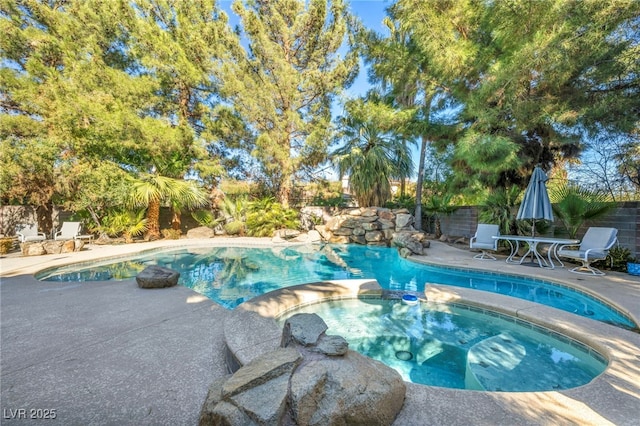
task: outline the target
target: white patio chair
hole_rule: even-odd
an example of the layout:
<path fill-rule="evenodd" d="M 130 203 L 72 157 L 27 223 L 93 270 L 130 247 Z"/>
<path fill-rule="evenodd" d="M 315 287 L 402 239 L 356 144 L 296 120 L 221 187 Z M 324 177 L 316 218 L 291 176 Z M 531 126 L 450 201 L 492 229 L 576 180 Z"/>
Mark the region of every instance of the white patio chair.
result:
<path fill-rule="evenodd" d="M 478 224 L 475 235 L 470 240 L 470 249 L 480 249 L 481 253 L 477 254 L 473 259 L 486 260 L 496 260 L 496 257 L 486 251 L 489 250 L 497 251 L 498 240 L 492 237 L 500 235 L 498 225 L 488 224 Z"/>
<path fill-rule="evenodd" d="M 79 236 L 81 227 L 81 222 L 63 222 L 60 231 L 56 232 L 54 236 L 54 240 L 68 240 L 75 239 Z"/>
<path fill-rule="evenodd" d="M 582 239 L 578 249 L 568 249 L 577 245 L 565 245 L 560 247 L 557 252 L 557 255 L 581 262 L 583 264 L 568 271 L 580 274 L 605 275 L 604 273 L 590 265 L 593 261 L 606 259 L 609 249 L 616 243 L 618 230 L 616 228 L 600 227 L 590 227 L 587 231 Z"/>
<path fill-rule="evenodd" d="M 42 241 L 46 239 L 46 235 L 42 232 L 38 232 L 38 224 L 24 224 L 26 225 L 21 225 L 16 228 L 21 230 L 16 232 L 20 242 L 21 243 L 32 241 Z"/>

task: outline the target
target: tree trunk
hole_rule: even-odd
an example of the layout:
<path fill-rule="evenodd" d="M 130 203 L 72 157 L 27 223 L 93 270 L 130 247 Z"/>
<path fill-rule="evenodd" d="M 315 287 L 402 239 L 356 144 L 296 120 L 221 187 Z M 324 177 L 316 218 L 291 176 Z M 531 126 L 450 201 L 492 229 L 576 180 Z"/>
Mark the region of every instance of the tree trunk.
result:
<path fill-rule="evenodd" d="M 428 141 L 425 135 L 421 135 L 421 146 L 419 159 L 417 180 L 416 187 L 416 195 L 415 202 L 416 200 L 415 215 L 415 222 L 414 226 L 418 231 L 422 230 L 422 190 L 424 178 L 425 159 L 426 155 L 426 149 Z"/>
<path fill-rule="evenodd" d="M 41 231 L 46 235 L 50 237 L 52 236 L 53 226 L 53 205 L 51 201 L 49 201 L 44 204 L 39 205 L 36 209 L 36 217 L 38 225 Z"/>
<path fill-rule="evenodd" d="M 180 210 L 176 208 L 172 208 L 172 220 L 171 225 L 173 230 L 177 230 L 176 231 L 181 229 L 181 212 Z"/>
<path fill-rule="evenodd" d="M 145 240 L 152 241 L 160 239 L 160 226 L 159 222 L 160 212 L 160 204 L 159 200 L 150 200 L 147 211 L 147 231 L 145 235 Z"/>
<path fill-rule="evenodd" d="M 439 239 L 442 235 L 440 219 L 438 215 L 436 213 L 435 218 L 435 237 Z"/>
<path fill-rule="evenodd" d="M 280 186 L 278 193 L 278 200 L 284 208 L 289 208 L 290 200 L 292 190 L 291 175 L 287 174 L 283 176 L 281 181 Z"/>

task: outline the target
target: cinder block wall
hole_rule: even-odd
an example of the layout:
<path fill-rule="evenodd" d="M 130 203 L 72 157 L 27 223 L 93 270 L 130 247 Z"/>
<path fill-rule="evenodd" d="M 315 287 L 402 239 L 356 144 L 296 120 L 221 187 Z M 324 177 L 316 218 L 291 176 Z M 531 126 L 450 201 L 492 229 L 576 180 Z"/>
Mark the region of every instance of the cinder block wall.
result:
<path fill-rule="evenodd" d="M 628 248 L 636 258 L 640 258 L 640 201 L 618 203 L 617 207 L 611 211 L 605 216 L 597 220 L 586 222 L 578 233 L 578 239 L 582 236 L 588 227 L 593 226 L 612 227 L 618 229 L 618 241 L 620 246 Z M 450 216 L 445 217 L 441 217 L 441 227 L 444 234 L 452 236 L 460 236 L 469 237 L 474 235 L 478 220 L 478 207 L 462 207 Z M 563 226 L 560 222 L 556 222 L 555 226 L 559 227 Z"/>
<path fill-rule="evenodd" d="M 472 237 L 475 233 L 478 221 L 478 208 L 474 206 L 466 206 L 458 209 L 452 214 L 448 216 L 440 216 L 441 229 L 444 235 L 461 236 L 468 238 Z"/>

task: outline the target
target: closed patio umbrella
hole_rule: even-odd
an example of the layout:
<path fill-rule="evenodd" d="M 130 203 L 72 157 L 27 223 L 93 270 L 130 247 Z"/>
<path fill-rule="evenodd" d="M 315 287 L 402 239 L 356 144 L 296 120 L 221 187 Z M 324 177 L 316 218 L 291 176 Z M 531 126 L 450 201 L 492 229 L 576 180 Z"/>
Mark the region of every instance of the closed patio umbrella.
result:
<path fill-rule="evenodd" d="M 517 220 L 529 219 L 533 220 L 532 235 L 535 236 L 535 220 L 546 220 L 553 221 L 554 219 L 551 205 L 546 186 L 547 177 L 543 170 L 536 166 L 533 172 L 522 202 L 519 208 L 516 218 Z"/>

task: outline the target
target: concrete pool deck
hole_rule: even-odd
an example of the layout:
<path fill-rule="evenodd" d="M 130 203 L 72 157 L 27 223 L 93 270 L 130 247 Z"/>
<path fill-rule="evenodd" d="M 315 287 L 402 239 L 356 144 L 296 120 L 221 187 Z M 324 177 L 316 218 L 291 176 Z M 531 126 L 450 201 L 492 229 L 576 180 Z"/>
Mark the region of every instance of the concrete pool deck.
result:
<path fill-rule="evenodd" d="M 224 331 L 223 324 L 231 312 L 186 288 L 180 287 L 158 290 L 140 290 L 134 280 L 118 282 L 59 283 L 37 281 L 32 274 L 47 267 L 133 253 L 148 249 L 181 245 L 255 245 L 274 246 L 269 239 L 216 239 L 165 241 L 115 246 L 92 245 L 79 253 L 26 257 L 13 254 L 0 259 L 0 373 L 2 424 L 27 424 L 41 421 L 30 417 L 55 416 L 59 423 L 67 425 L 138 424 L 195 425 L 210 382 L 226 375 Z M 588 424 L 638 425 L 640 409 L 640 334 L 544 307 L 527 311 L 526 315 L 544 320 L 559 319 L 562 329 L 572 329 L 616 358 L 606 375 L 585 386 L 560 392 L 520 393 L 491 393 L 446 389 L 409 384 L 405 405 L 395 424 L 487 425 Z M 433 241 L 432 246 L 418 261 L 539 277 L 582 288 L 607 300 L 638 321 L 640 317 L 640 278 L 610 271 L 604 278 L 572 274 L 563 269 L 548 270 L 522 265 L 509 265 L 502 261 L 475 261 L 470 252 Z M 524 309 L 520 300 L 489 294 L 435 286 L 432 291 L 444 297 L 480 299 L 479 303 L 509 305 L 516 311 Z"/>

